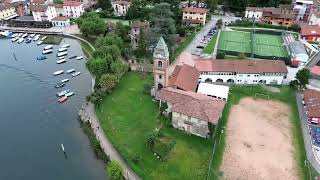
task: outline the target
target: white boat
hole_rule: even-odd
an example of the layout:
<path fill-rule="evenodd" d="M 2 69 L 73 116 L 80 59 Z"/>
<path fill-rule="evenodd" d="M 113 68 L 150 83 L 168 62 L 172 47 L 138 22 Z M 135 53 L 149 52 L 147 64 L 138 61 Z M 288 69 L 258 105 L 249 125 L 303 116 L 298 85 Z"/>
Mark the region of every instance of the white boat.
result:
<path fill-rule="evenodd" d="M 49 50 L 45 50 L 41 53 L 43 54 L 47 54 L 52 53 L 52 50 L 50 48 Z"/>
<path fill-rule="evenodd" d="M 58 64 L 65 63 L 66 61 L 66 59 L 62 59 L 55 62 Z"/>
<path fill-rule="evenodd" d="M 70 69 L 66 71 L 68 75 L 69 74 L 75 72 L 75 69 Z"/>
<path fill-rule="evenodd" d="M 74 95 L 74 92 L 73 93 L 72 91 L 67 93 L 63 96 L 69 97 Z"/>
<path fill-rule="evenodd" d="M 36 35 L 33 39 L 33 41 L 38 41 L 40 36 L 41 35 Z"/>
<path fill-rule="evenodd" d="M 23 42 L 24 40 L 24 38 L 20 38 L 18 41 L 19 44 Z"/>
<path fill-rule="evenodd" d="M 44 41 L 39 41 L 37 44 L 37 45 L 41 45 L 43 42 Z"/>
<path fill-rule="evenodd" d="M 84 59 L 83 58 L 83 56 L 79 56 L 75 59 L 78 60 Z"/>
<path fill-rule="evenodd" d="M 24 38 L 28 36 L 28 33 L 26 33 L 22 35 L 22 38 Z"/>
<path fill-rule="evenodd" d="M 60 47 L 62 48 L 66 48 L 70 47 L 70 44 L 65 44 Z"/>
<path fill-rule="evenodd" d="M 56 76 L 57 75 L 59 75 L 64 73 L 64 70 L 60 70 L 55 72 L 52 74 Z"/>
<path fill-rule="evenodd" d="M 17 37 L 18 33 L 14 33 L 12 36 L 13 38 Z"/>
<path fill-rule="evenodd" d="M 35 35 L 36 34 L 30 34 L 30 36 L 32 39 Z"/>
<path fill-rule="evenodd" d="M 58 98 L 59 97 L 63 96 L 71 91 L 69 90 L 64 90 L 62 91 L 57 93 Z"/>
<path fill-rule="evenodd" d="M 68 82 L 70 80 L 68 79 L 62 79 L 61 82 L 62 83 Z"/>
<path fill-rule="evenodd" d="M 46 36 L 45 36 L 41 38 L 42 41 L 46 39 L 48 37 Z"/>
<path fill-rule="evenodd" d="M 62 59 L 66 59 L 65 56 L 57 57 L 61 60 Z"/>
<path fill-rule="evenodd" d="M 44 47 L 44 50 L 48 50 L 53 48 L 53 45 L 48 45 Z"/>
<path fill-rule="evenodd" d="M 67 55 L 67 52 L 61 52 L 56 55 L 59 57 Z"/>
<path fill-rule="evenodd" d="M 14 42 L 18 40 L 20 38 L 16 37 L 14 38 L 12 38 L 12 42 Z"/>
<path fill-rule="evenodd" d="M 72 74 L 73 77 L 77 76 L 81 74 L 81 72 L 77 72 Z"/>
<path fill-rule="evenodd" d="M 69 50 L 66 48 L 60 48 L 59 47 L 58 52 L 63 52 Z"/>
<path fill-rule="evenodd" d="M 16 36 L 19 37 L 20 37 L 24 34 L 20 33 Z"/>

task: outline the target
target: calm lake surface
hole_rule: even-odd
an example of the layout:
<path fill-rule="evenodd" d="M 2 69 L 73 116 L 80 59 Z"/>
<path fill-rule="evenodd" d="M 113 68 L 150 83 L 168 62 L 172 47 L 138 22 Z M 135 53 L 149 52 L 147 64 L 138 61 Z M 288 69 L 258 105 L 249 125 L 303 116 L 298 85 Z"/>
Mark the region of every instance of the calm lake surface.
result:
<path fill-rule="evenodd" d="M 35 42 L 28 44 L 24 42 L 20 44 L 11 42 L 11 39 L 0 39 L 0 180 L 19 180 L 23 179 L 30 180 L 101 180 L 106 178 L 102 161 L 97 160 L 89 144 L 87 136 L 82 131 L 77 116 L 77 112 L 85 102 L 85 97 L 91 92 L 91 76 L 85 67 L 85 60 L 67 59 L 67 62 L 63 64 L 55 64 L 58 59 L 56 56 L 59 46 L 54 46 L 52 54 L 47 55 L 48 59 L 41 61 L 37 61 L 36 57 L 42 55 L 44 45 L 37 46 Z M 71 45 L 68 51 L 68 55 L 83 55 L 79 42 L 75 40 L 66 38 L 61 44 L 67 43 Z M 57 103 L 56 93 L 64 89 L 69 89 L 75 92 L 75 95 L 62 104 Z M 67 73 L 57 76 L 53 76 L 52 73 L 59 70 L 67 70 L 72 68 L 81 72 L 81 76 L 73 77 Z M 71 79 L 65 87 L 59 89 L 53 88 L 55 84 L 65 78 Z M 66 160 L 61 148 L 63 143 L 67 154 Z M 16 60 L 14 59 L 13 51 L 16 56 Z"/>

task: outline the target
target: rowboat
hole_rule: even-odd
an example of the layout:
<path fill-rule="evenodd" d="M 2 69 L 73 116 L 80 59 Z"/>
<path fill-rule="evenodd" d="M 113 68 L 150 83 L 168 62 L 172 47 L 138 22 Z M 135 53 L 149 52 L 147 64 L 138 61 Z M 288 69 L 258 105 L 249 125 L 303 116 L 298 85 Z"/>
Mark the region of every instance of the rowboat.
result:
<path fill-rule="evenodd" d="M 65 72 L 68 74 L 75 72 L 75 69 L 70 69 Z"/>
<path fill-rule="evenodd" d="M 70 44 L 65 44 L 60 47 L 62 48 L 66 48 L 70 47 Z"/>
<path fill-rule="evenodd" d="M 59 103 L 61 103 L 67 100 L 69 98 L 66 96 L 64 96 L 59 99 L 58 100 Z"/>
<path fill-rule="evenodd" d="M 20 38 L 16 37 L 14 38 L 10 41 L 14 42 L 18 40 Z"/>
<path fill-rule="evenodd" d="M 36 34 L 30 34 L 30 36 L 32 39 L 35 35 Z"/>
<path fill-rule="evenodd" d="M 53 47 L 53 45 L 48 45 L 44 47 L 44 50 L 52 49 Z"/>
<path fill-rule="evenodd" d="M 61 82 L 64 83 L 68 82 L 70 80 L 68 79 L 62 79 Z"/>
<path fill-rule="evenodd" d="M 52 50 L 50 48 L 49 50 L 45 50 L 41 53 L 43 54 L 47 54 L 52 53 Z"/>
<path fill-rule="evenodd" d="M 24 38 L 20 38 L 17 42 L 20 44 L 21 43 L 24 41 Z"/>
<path fill-rule="evenodd" d="M 24 38 L 28 36 L 28 33 L 26 33 L 22 35 L 22 38 Z"/>
<path fill-rule="evenodd" d="M 46 39 L 48 37 L 46 36 L 45 36 L 41 38 L 42 41 Z"/>
<path fill-rule="evenodd" d="M 57 57 L 61 60 L 62 59 L 65 59 L 65 56 Z"/>
<path fill-rule="evenodd" d="M 53 75 L 56 75 L 54 76 L 59 75 L 65 72 L 62 70 L 60 70 L 53 73 Z"/>
<path fill-rule="evenodd" d="M 35 41 L 39 40 L 40 35 L 36 35 L 33 39 L 33 41 Z"/>
<path fill-rule="evenodd" d="M 60 48 L 59 47 L 58 52 L 63 52 L 69 50 L 66 48 Z"/>
<path fill-rule="evenodd" d="M 63 96 L 71 91 L 69 90 L 64 90 L 57 93 L 58 98 L 59 97 Z"/>
<path fill-rule="evenodd" d="M 74 92 L 69 92 L 64 95 L 65 97 L 69 97 L 74 95 Z"/>
<path fill-rule="evenodd" d="M 69 59 L 73 59 L 77 57 L 76 55 L 72 55 L 74 56 L 70 56 Z"/>
<path fill-rule="evenodd" d="M 84 59 L 83 58 L 83 56 L 79 56 L 75 59 L 78 60 Z"/>
<path fill-rule="evenodd" d="M 37 44 L 38 46 L 42 44 L 43 42 L 44 41 L 39 41 Z"/>
<path fill-rule="evenodd" d="M 66 59 L 62 59 L 55 62 L 58 64 L 65 63 L 66 61 Z"/>
<path fill-rule="evenodd" d="M 62 53 L 58 53 L 57 56 L 59 57 L 67 55 L 67 52 L 60 52 Z"/>
<path fill-rule="evenodd" d="M 27 38 L 26 41 L 26 43 L 30 43 L 31 42 L 31 38 Z"/>
<path fill-rule="evenodd" d="M 81 72 L 75 72 L 77 73 L 73 73 L 72 76 L 75 77 L 81 74 Z"/>
<path fill-rule="evenodd" d="M 48 58 L 45 56 L 41 56 L 36 58 L 38 59 L 36 60 L 44 60 Z"/>
<path fill-rule="evenodd" d="M 60 88 L 66 85 L 65 84 L 65 83 L 59 83 L 55 85 L 55 88 Z"/>

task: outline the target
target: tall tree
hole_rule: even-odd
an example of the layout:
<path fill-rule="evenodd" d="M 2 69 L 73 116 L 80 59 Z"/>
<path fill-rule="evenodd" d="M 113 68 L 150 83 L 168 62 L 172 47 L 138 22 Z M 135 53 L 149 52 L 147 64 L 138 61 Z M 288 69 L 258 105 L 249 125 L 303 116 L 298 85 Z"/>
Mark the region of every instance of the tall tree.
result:
<path fill-rule="evenodd" d="M 76 20 L 77 25 L 81 28 L 80 29 L 81 33 L 85 36 L 91 35 L 98 36 L 106 31 L 106 25 L 102 18 L 100 18 L 98 14 L 94 12 L 89 12 L 91 13 L 85 13 L 77 19 Z"/>
<path fill-rule="evenodd" d="M 110 180 L 121 180 L 125 179 L 123 177 L 123 172 L 122 168 L 119 163 L 119 162 L 112 160 L 112 161 L 108 163 L 108 165 L 106 169 L 107 169 L 107 173 L 109 176 Z"/>
<path fill-rule="evenodd" d="M 150 32 L 152 36 L 150 38 L 150 44 L 155 45 L 161 36 L 164 38 L 167 43 L 169 47 L 174 47 L 175 41 L 175 37 L 176 31 L 175 22 L 173 18 L 172 18 L 175 14 L 171 11 L 169 3 L 161 3 L 155 5 L 150 15 L 150 26 L 151 24 Z"/>
<path fill-rule="evenodd" d="M 118 79 L 115 75 L 111 74 L 103 74 L 99 80 L 100 89 L 104 92 L 106 92 L 110 93 L 112 90 L 116 85 L 118 81 Z"/>
<path fill-rule="evenodd" d="M 97 2 L 98 6 L 104 10 L 109 11 L 107 12 L 111 13 L 113 12 L 112 3 L 111 5 L 111 0 L 98 0 Z"/>
<path fill-rule="evenodd" d="M 309 69 L 305 68 L 304 68 L 300 70 L 296 73 L 296 79 L 297 79 L 300 86 L 300 87 L 304 88 L 309 82 L 310 77 L 311 79 L 311 74 Z"/>
<path fill-rule="evenodd" d="M 208 7 L 210 10 L 210 11 L 214 12 L 213 11 L 217 9 L 218 0 L 207 0 L 206 2 L 208 6 Z"/>
<path fill-rule="evenodd" d="M 86 61 L 86 65 L 87 67 L 90 72 L 91 73 L 95 76 L 97 80 L 105 73 L 108 72 L 108 65 L 106 60 L 99 58 L 91 58 Z"/>
<path fill-rule="evenodd" d="M 144 57 L 147 53 L 147 48 L 146 35 L 144 30 L 142 29 L 140 29 L 140 34 L 138 43 L 138 47 L 136 53 L 137 57 Z"/>

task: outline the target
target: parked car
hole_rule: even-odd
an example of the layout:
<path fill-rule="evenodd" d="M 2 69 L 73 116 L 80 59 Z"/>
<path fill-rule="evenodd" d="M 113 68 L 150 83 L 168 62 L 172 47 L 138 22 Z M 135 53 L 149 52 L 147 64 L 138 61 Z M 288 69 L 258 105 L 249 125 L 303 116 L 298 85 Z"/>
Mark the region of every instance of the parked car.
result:
<path fill-rule="evenodd" d="M 204 49 L 204 46 L 197 46 L 196 48 L 200 49 Z"/>

